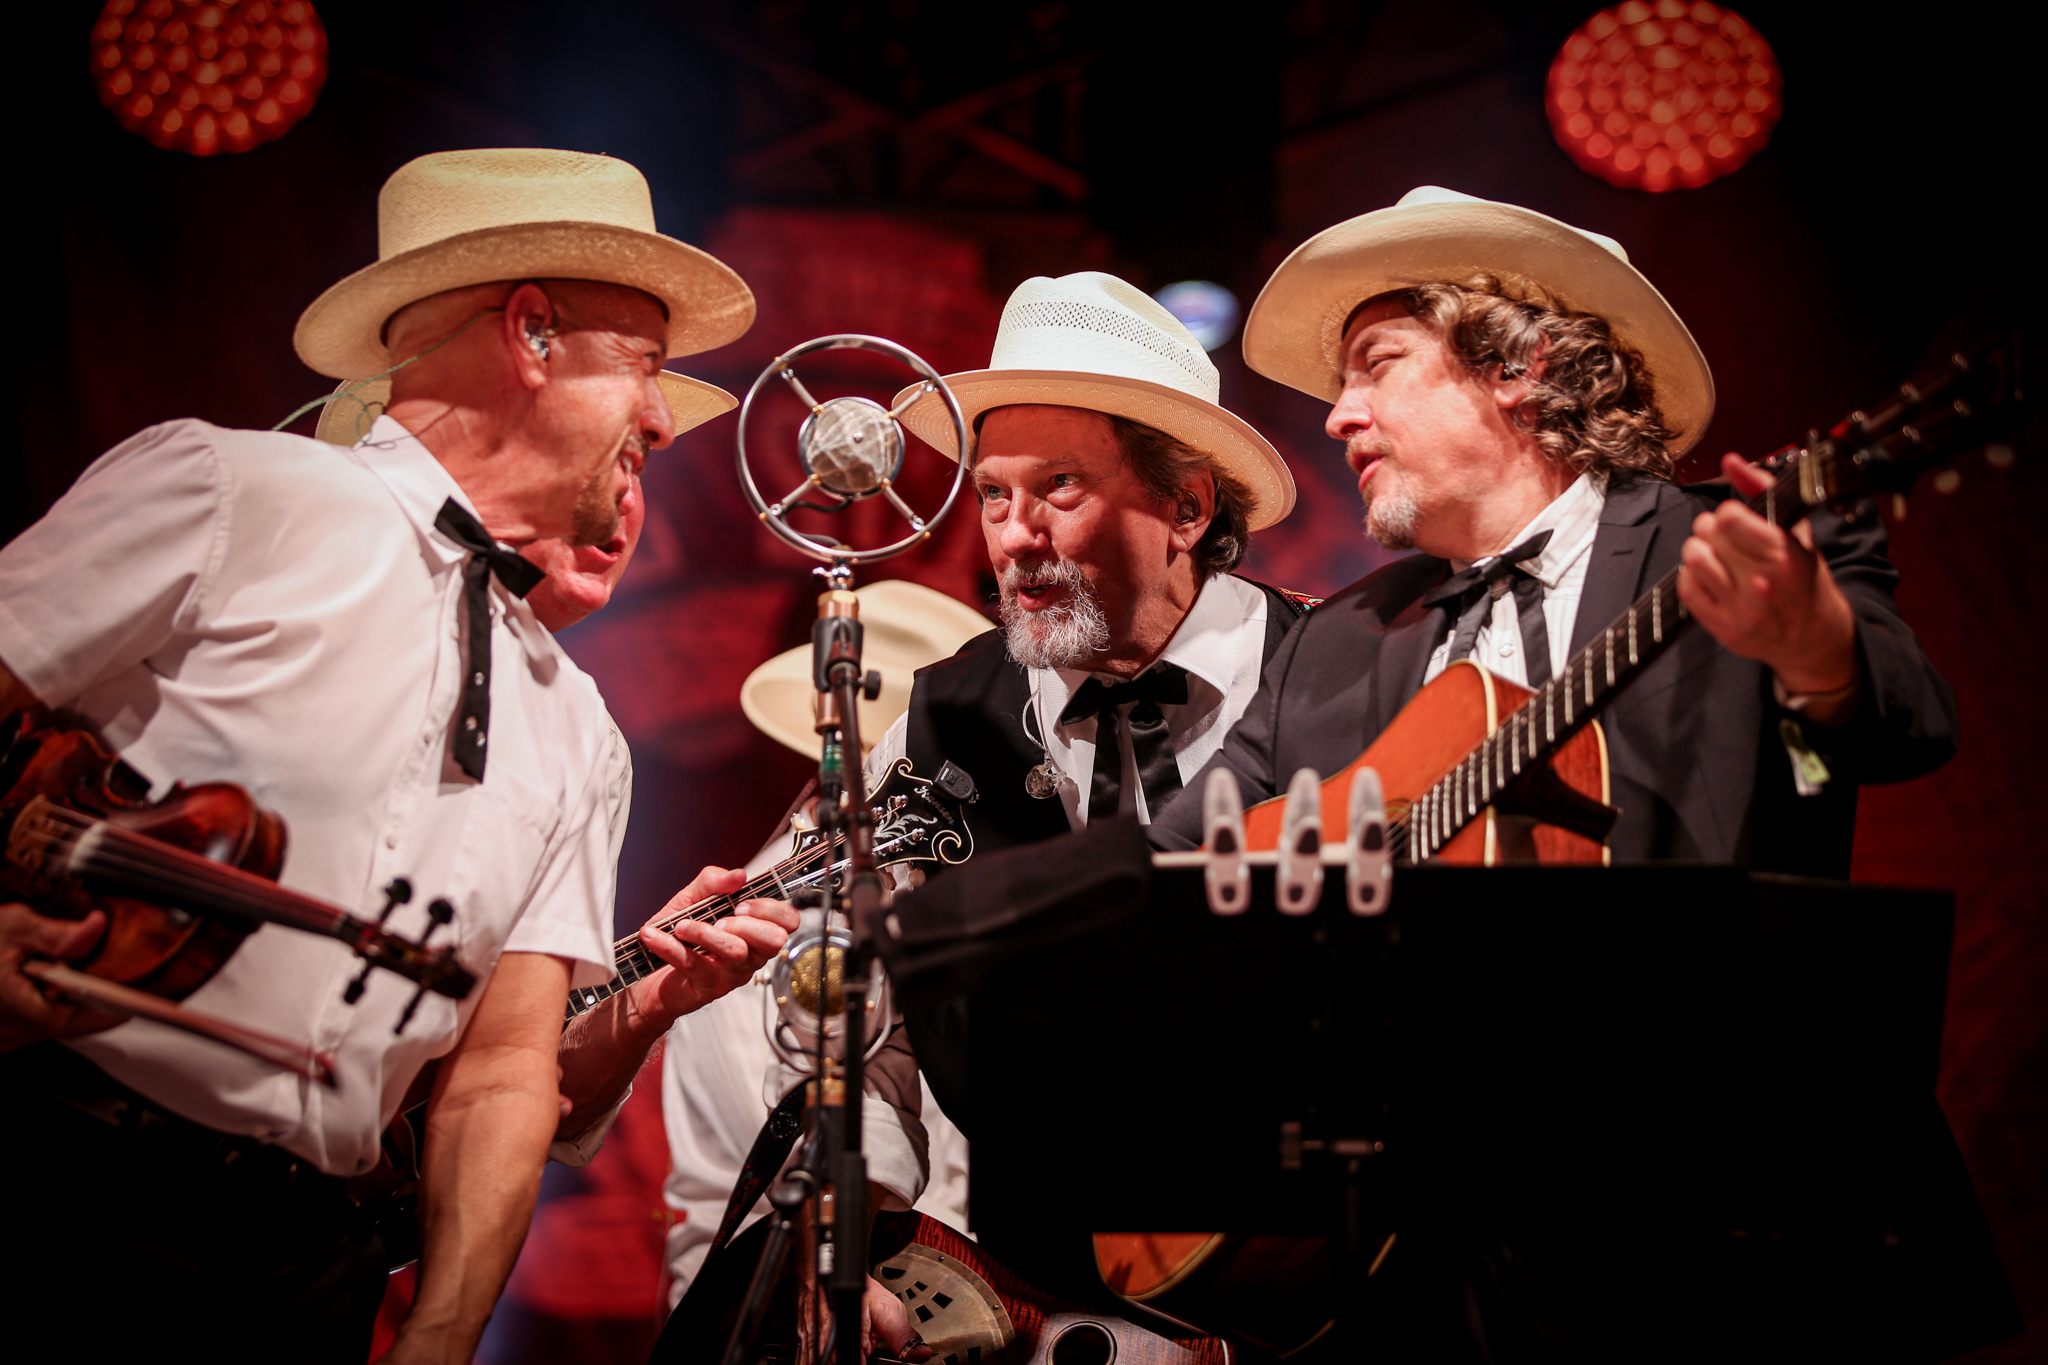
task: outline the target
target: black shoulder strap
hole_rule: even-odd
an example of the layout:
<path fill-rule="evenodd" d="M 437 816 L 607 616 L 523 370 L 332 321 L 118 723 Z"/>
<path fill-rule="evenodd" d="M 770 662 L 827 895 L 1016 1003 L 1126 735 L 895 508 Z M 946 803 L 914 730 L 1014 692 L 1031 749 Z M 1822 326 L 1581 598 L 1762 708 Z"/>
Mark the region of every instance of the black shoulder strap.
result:
<path fill-rule="evenodd" d="M 1242 575 L 1234 575 L 1259 590 L 1267 598 L 1268 606 L 1262 664 L 1270 662 L 1293 627 L 1325 599 L 1257 582 Z"/>

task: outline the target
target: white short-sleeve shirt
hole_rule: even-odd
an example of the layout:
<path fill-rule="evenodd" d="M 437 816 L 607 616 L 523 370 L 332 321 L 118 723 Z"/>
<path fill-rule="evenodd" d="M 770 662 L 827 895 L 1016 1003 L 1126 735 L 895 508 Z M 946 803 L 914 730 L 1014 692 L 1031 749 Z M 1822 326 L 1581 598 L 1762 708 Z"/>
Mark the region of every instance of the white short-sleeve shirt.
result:
<path fill-rule="evenodd" d="M 454 479 L 402 425 L 385 416 L 352 451 L 299 437 L 178 421 L 146 430 L 99 459 L 43 519 L 0 551 L 0 659 L 45 702 L 83 713 L 160 795 L 174 782 L 239 782 L 289 824 L 283 885 L 372 917 L 391 878 L 408 877 L 415 893 L 388 926 L 410 937 L 424 929 L 430 900 L 449 899 L 459 960 L 483 980 L 507 950 L 571 958 L 578 986 L 611 977 L 610 729 L 595 688 L 521 603 L 492 580 L 492 676 L 487 777 L 472 782 L 447 755 L 463 672 L 462 568 L 468 553 L 433 528 L 446 498 L 470 506 Z M 401 1037 L 392 1031 L 414 987 L 379 969 L 356 1006 L 342 996 L 361 964 L 342 943 L 266 924 L 186 1004 L 335 1054 L 339 1087 L 330 1091 L 214 1043 L 138 1019 L 71 1044 L 122 1082 L 194 1121 L 279 1144 L 340 1175 L 374 1165 L 380 1133 L 421 1065 L 451 1049 L 484 988 L 460 1004 L 430 993 Z"/>

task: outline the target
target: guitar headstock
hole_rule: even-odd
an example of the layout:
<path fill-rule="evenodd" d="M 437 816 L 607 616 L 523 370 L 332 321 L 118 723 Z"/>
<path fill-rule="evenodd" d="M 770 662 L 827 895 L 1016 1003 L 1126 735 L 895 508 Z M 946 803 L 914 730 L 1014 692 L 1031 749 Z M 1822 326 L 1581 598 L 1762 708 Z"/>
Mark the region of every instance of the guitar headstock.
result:
<path fill-rule="evenodd" d="M 1955 352 L 1938 370 L 1902 385 L 1882 406 L 1853 412 L 1824 434 L 1811 432 L 1803 446 L 1790 446 L 1761 460 L 1761 467 L 1779 477 L 1778 498 L 1793 492 L 1802 507 L 1854 503 L 1877 494 L 1905 495 L 1921 474 L 2012 432 L 2024 421 L 2028 409 L 2021 373 L 2019 337 L 2009 333 L 1964 352 Z"/>
<path fill-rule="evenodd" d="M 916 774 L 908 757 L 895 759 L 868 796 L 876 822 L 875 849 L 878 866 L 910 862 L 962 863 L 972 854 L 972 840 L 960 808 L 979 799 L 972 777 L 948 760 L 932 778 Z M 822 840 L 822 834 L 814 830 L 801 835 L 796 851 L 804 852 Z"/>

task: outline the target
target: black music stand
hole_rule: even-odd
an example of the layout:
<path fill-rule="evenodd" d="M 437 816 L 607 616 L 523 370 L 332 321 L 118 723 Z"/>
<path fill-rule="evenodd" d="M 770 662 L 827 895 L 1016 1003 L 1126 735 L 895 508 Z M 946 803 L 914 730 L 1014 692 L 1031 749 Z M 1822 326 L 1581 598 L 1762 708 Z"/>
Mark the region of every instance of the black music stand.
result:
<path fill-rule="evenodd" d="M 1255 869 L 1252 909 L 1232 919 L 1208 911 L 1200 870 L 1153 870 L 1137 827 L 1125 821 L 970 863 L 897 900 L 882 947 L 935 1092 L 972 1141 L 972 1219 L 991 1242 L 1048 1228 L 1330 1234 L 1350 1189 L 1392 1227 L 1480 1230 L 1544 1250 L 1555 1291 L 1625 1342 L 1672 1359 L 1673 1341 L 1698 1343 L 1698 1358 L 1934 1360 L 2018 1331 L 2021 1323 L 1974 1193 L 1934 1096 L 1952 909 L 1948 894 L 1769 876 L 1723 867 L 1400 869 L 1388 915 L 1358 918 L 1345 909 L 1343 868 L 1331 868 L 1315 914 L 1289 919 L 1274 909 L 1272 868 Z"/>

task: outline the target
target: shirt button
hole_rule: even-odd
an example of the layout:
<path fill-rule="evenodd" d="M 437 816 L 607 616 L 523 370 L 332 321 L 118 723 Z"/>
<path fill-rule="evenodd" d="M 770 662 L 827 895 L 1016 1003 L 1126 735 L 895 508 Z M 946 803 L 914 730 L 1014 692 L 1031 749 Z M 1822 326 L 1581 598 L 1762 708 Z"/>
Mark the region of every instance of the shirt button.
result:
<path fill-rule="evenodd" d="M 394 849 L 398 846 L 401 837 L 395 832 L 391 832 L 386 835 L 384 841 L 387 848 Z"/>
<path fill-rule="evenodd" d="M 1499 648 L 1499 652 L 1502 657 L 1512 657 L 1515 652 L 1514 646 L 1510 643 L 1503 643 Z"/>

